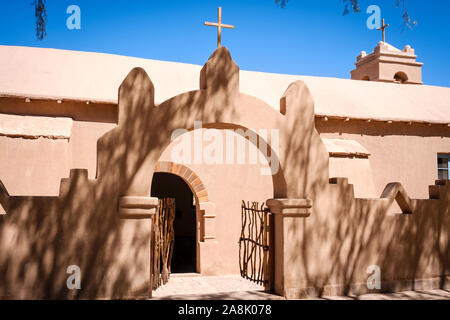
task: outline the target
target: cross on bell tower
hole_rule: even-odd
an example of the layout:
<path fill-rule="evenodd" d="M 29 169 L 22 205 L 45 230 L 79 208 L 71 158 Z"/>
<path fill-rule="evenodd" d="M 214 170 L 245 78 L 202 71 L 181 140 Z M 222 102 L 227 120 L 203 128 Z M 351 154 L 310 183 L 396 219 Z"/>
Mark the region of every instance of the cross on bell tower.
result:
<path fill-rule="evenodd" d="M 385 19 L 382 19 L 382 26 L 378 29 L 376 30 L 381 31 L 382 31 L 382 41 L 385 42 L 386 42 L 385 31 L 385 29 L 389 27 L 389 24 L 385 25 Z"/>
<path fill-rule="evenodd" d="M 218 29 L 218 38 L 217 47 L 220 48 L 221 46 L 221 36 L 222 28 L 234 29 L 234 26 L 232 25 L 222 24 L 222 7 L 219 7 L 218 10 L 218 23 L 205 22 L 204 24 L 207 26 L 211 26 L 219 28 Z"/>

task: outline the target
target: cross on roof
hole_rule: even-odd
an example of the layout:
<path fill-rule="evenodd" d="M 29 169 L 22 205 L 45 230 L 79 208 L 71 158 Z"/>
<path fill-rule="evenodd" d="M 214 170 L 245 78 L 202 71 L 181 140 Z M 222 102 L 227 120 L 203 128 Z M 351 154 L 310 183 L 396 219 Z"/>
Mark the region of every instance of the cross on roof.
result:
<path fill-rule="evenodd" d="M 389 27 L 389 24 L 385 25 L 385 19 L 382 19 L 382 26 L 378 29 L 376 30 L 381 31 L 382 31 L 382 41 L 385 42 L 386 42 L 385 39 L 386 41 L 385 34 L 385 29 Z"/>
<path fill-rule="evenodd" d="M 219 28 L 218 29 L 218 45 L 217 43 L 218 48 L 221 47 L 221 34 L 222 28 L 234 29 L 234 27 L 235 26 L 231 25 L 222 24 L 222 7 L 219 7 L 218 10 L 218 23 L 205 22 L 204 24 L 207 26 L 211 26 Z"/>

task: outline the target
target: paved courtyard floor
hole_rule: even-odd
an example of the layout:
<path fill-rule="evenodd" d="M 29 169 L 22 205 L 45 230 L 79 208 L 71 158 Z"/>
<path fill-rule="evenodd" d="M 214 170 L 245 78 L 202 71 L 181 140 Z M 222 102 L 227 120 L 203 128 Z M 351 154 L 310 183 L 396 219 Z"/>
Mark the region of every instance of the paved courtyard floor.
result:
<path fill-rule="evenodd" d="M 244 279 L 239 276 L 201 276 L 197 274 L 173 274 L 168 284 L 153 292 L 153 299 L 156 300 L 285 300 L 281 296 L 265 293 L 263 287 Z M 425 291 L 412 291 L 388 294 L 367 294 L 357 297 L 323 297 L 314 300 L 381 300 L 450 300 L 450 291 L 440 290 L 429 290 Z"/>
<path fill-rule="evenodd" d="M 197 274 L 172 274 L 168 284 L 159 288 L 153 292 L 153 299 L 160 299 L 164 300 L 169 299 L 198 300 L 256 300 L 279 299 L 284 299 L 282 297 L 265 293 L 263 287 L 250 281 L 246 280 L 239 276 L 201 276 Z"/>

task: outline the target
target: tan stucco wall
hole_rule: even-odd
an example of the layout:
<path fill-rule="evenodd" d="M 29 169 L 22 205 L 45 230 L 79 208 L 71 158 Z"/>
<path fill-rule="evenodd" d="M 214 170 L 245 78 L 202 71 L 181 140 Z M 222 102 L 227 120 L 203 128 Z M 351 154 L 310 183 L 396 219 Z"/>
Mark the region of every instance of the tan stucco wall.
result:
<path fill-rule="evenodd" d="M 438 179 L 437 170 L 437 153 L 450 153 L 450 131 L 447 126 L 409 125 L 405 123 L 393 123 L 354 121 L 331 120 L 316 119 L 316 127 L 322 138 L 336 138 L 353 140 L 357 141 L 371 153 L 369 158 L 375 190 L 375 195 L 379 197 L 385 186 L 391 182 L 401 182 L 408 191 L 410 196 L 417 199 L 429 199 L 428 186 L 433 184 Z M 357 196 L 363 194 L 364 187 L 355 182 L 355 192 Z M 365 176 L 367 172 L 356 173 L 361 177 Z M 354 179 L 349 174 L 350 182 L 354 183 Z M 350 160 L 348 168 L 354 166 Z"/>
<path fill-rule="evenodd" d="M 354 80 L 362 80 L 366 77 L 368 77 L 370 82 L 371 81 L 375 81 L 379 80 L 380 74 L 380 69 L 378 64 L 376 63 L 367 63 L 365 64 L 360 66 L 356 69 L 351 71 L 351 78 Z"/>
<path fill-rule="evenodd" d="M 368 159 L 330 158 L 330 177 L 348 176 L 350 183 L 355 184 L 355 193 L 357 197 L 370 198 L 379 196 L 387 183 L 394 181 L 403 183 L 412 197 L 426 199 L 428 195 L 428 188 L 437 178 L 437 153 L 450 153 L 450 134 L 445 126 L 435 126 L 398 124 L 368 123 L 360 121 L 345 122 L 331 119 L 327 123 L 317 118 L 316 127 L 323 138 L 332 138 L 354 140 L 359 142 L 372 153 Z M 68 177 L 70 169 L 77 168 L 88 169 L 90 178 L 96 178 L 96 158 L 97 138 L 116 126 L 112 124 L 93 122 L 74 121 L 70 141 L 41 138 L 37 139 L 28 139 L 5 137 L 0 137 L 0 146 L 3 151 L 0 155 L 0 176 L 11 195 L 55 196 L 59 194 L 60 179 Z M 373 180 L 373 185 L 359 180 L 370 175 Z"/>
<path fill-rule="evenodd" d="M 48 299 L 52 298 L 75 299 L 81 296 L 85 298 L 104 298 L 123 297 L 130 293 L 147 296 L 150 270 L 150 240 L 151 220 L 119 220 L 107 215 L 109 202 L 97 203 L 93 213 L 91 204 L 95 202 L 95 189 L 86 179 L 85 172 L 72 172 L 71 178 L 63 181 L 63 190 L 69 191 L 77 184 L 82 184 L 86 187 L 82 193 L 73 192 L 60 198 L 35 197 L 25 198 L 10 198 L 7 205 L 8 214 L 0 217 L 0 273 L 0 297 L 16 299 Z M 81 273 L 81 290 L 67 290 L 66 281 L 70 275 L 67 271 L 68 266 L 79 266 Z M 0 199 L 3 190 L 0 184 Z"/>
<path fill-rule="evenodd" d="M 413 208 L 414 214 L 386 214 L 394 198 L 380 200 L 354 199 L 351 186 L 344 180 L 334 184 L 324 185 L 321 191 L 314 196 L 314 213 L 308 218 L 286 217 L 280 221 L 285 235 L 284 260 L 285 264 L 284 275 L 284 294 L 290 298 L 323 295 L 355 295 L 378 290 L 369 290 L 366 284 L 369 276 L 367 270 L 369 266 L 378 266 L 380 270 L 381 290 L 386 291 L 419 290 L 449 287 L 449 226 L 450 218 L 448 202 L 450 194 L 450 184 L 440 186 L 440 200 L 409 200 Z M 396 191 L 390 195 L 396 196 Z"/>
<path fill-rule="evenodd" d="M 62 139 L 52 139 L 42 137 L 38 139 L 26 139 L 18 137 L 8 137 L 0 136 L 0 177 L 11 196 L 55 196 L 59 195 L 61 179 L 69 177 L 69 171 L 74 168 L 85 169 L 89 170 L 89 178 L 93 179 L 96 175 L 97 141 L 103 134 L 115 127 L 115 124 L 75 121 L 74 120 L 70 140 Z"/>
<path fill-rule="evenodd" d="M 51 140 L 43 138 L 36 140 L 25 140 L 21 138 L 16 138 L 0 137 L 0 147 L 2 151 L 0 155 L 0 172 L 1 178 L 4 184 L 8 189 L 11 195 L 33 195 L 38 196 L 59 195 L 59 185 L 62 178 L 68 177 L 69 173 L 72 154 L 67 140 Z"/>
<path fill-rule="evenodd" d="M 64 117 L 71 118 L 76 121 L 86 121 L 106 123 L 117 123 L 117 103 L 92 103 L 88 101 L 81 101 L 61 100 L 58 104 L 58 98 L 50 99 L 30 99 L 28 103 L 26 98 L 12 97 L 0 97 L 0 113 L 15 115 L 40 116 L 51 117 Z"/>
<path fill-rule="evenodd" d="M 354 185 L 355 198 L 375 198 L 380 195 L 376 191 L 374 181 L 374 174 L 372 168 L 370 158 L 346 157 L 330 157 L 330 177 L 347 177 L 350 183 Z"/>
<path fill-rule="evenodd" d="M 394 77 L 398 72 L 402 72 L 406 74 L 408 79 L 406 83 L 418 84 L 422 84 L 422 73 L 421 69 L 416 66 L 406 65 L 399 65 L 386 63 L 382 63 L 379 68 L 379 79 L 382 81 L 393 81 Z"/>

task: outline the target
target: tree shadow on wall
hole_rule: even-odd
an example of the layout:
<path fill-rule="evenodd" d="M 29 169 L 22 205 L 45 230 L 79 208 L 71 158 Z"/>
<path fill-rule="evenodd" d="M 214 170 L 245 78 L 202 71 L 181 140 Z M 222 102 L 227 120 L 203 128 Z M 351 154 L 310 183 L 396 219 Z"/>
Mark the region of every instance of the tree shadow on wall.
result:
<path fill-rule="evenodd" d="M 287 143 L 280 156 L 288 186 L 293 186 L 297 182 L 296 188 L 287 190 L 287 198 L 309 198 L 313 200 L 313 211 L 310 217 L 290 219 L 286 229 L 285 242 L 291 251 L 285 264 L 284 276 L 289 278 L 291 282 L 285 289 L 289 290 L 292 285 L 296 296 L 309 296 L 361 294 L 368 291 L 366 284 L 368 277 L 367 268 L 375 264 L 381 268 L 382 291 L 386 292 L 418 288 L 414 285 L 422 280 L 439 279 L 434 285 L 443 289 L 448 286 L 450 247 L 450 183 L 439 182 L 430 188 L 439 188 L 439 199 L 412 200 L 405 194 L 394 193 L 379 199 L 355 199 L 353 186 L 348 184 L 347 178 L 328 179 L 328 153 L 318 141 L 319 137 L 314 124 L 314 116 L 312 96 L 302 83 L 295 83 L 290 86 L 296 90 L 287 94 L 281 105 L 282 111 L 289 119 L 286 125 L 286 135 L 281 138 Z M 397 200 L 401 201 L 403 196 L 407 197 L 412 209 L 410 213 L 405 210 L 404 214 L 388 215 L 388 211 L 393 202 Z"/>
<path fill-rule="evenodd" d="M 192 129 L 195 120 L 200 120 L 206 123 L 235 123 L 236 119 L 239 69 L 231 59 L 227 50 L 223 48 L 215 52 L 205 66 L 201 76 L 201 90 L 185 93 L 173 98 L 158 106 L 154 102 L 154 86 L 143 69 L 137 68 L 131 71 L 119 89 L 119 125 L 97 141 L 98 154 L 97 178 L 90 181 L 86 170 L 72 170 L 69 179 L 62 179 L 59 197 L 10 197 L 2 184 L 0 191 L 0 200 L 8 215 L 0 217 L 0 298 L 39 299 L 75 299 L 111 297 L 120 298 L 132 295 L 147 295 L 150 267 L 150 220 L 120 220 L 118 213 L 118 199 L 124 195 L 143 196 L 149 197 L 154 168 L 161 154 L 170 143 L 172 132 L 179 128 Z M 69 290 L 67 284 L 68 277 L 67 267 L 77 265 L 81 271 L 81 290 Z"/>
<path fill-rule="evenodd" d="M 413 200 L 413 213 L 409 214 L 388 215 L 388 210 L 394 199 L 354 199 L 353 186 L 345 179 L 337 179 L 337 183 L 316 189 L 314 198 L 317 208 L 310 217 L 306 218 L 291 226 L 289 231 L 298 255 L 291 256 L 289 263 L 293 265 L 299 273 L 302 285 L 305 290 L 299 295 L 357 295 L 369 292 L 395 292 L 407 290 L 419 290 L 434 288 L 447 289 L 450 272 L 449 258 L 450 254 L 449 228 L 450 224 L 449 205 L 450 185 L 441 186 L 441 200 Z M 369 290 L 366 284 L 369 276 L 367 268 L 374 265 L 380 267 L 381 275 L 381 290 Z M 427 283 L 420 280 L 432 280 Z"/>

